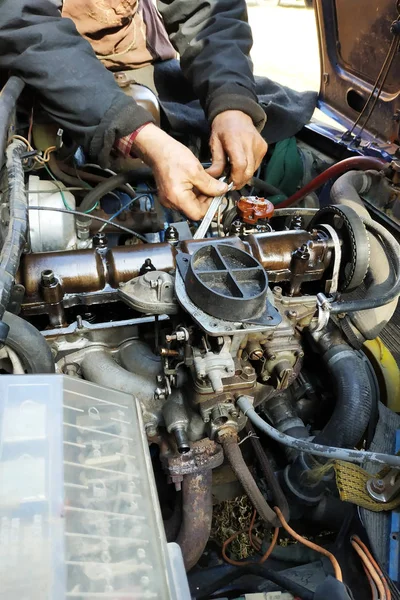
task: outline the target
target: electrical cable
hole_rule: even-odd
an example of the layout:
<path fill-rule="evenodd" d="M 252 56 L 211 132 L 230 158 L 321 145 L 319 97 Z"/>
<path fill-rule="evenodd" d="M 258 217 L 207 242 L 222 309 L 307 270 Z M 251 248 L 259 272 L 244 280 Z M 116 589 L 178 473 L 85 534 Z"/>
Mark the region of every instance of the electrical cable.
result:
<path fill-rule="evenodd" d="M 64 209 L 52 207 L 36 206 L 28 206 L 29 210 L 49 211 L 54 212 L 59 212 L 69 214 L 73 214 L 77 216 L 86 217 L 106 224 L 110 221 L 94 215 L 87 216 L 89 215 L 80 211 Z M 115 227 L 139 239 L 144 243 L 148 243 L 148 241 L 145 237 L 138 233 L 117 223 L 112 223 L 113 227 Z"/>
<path fill-rule="evenodd" d="M 226 555 L 226 550 L 230 543 L 240 535 L 246 532 L 248 530 L 244 529 L 235 533 L 226 540 L 224 542 L 222 548 L 222 555 L 225 561 L 229 564 L 242 567 L 247 565 L 262 564 L 269 558 L 275 547 L 277 543 L 279 535 L 279 528 L 275 527 L 273 537 L 269 546 L 267 550 L 264 554 L 259 561 L 237 561 L 230 558 Z M 255 520 L 257 513 L 254 509 L 248 533 L 251 545 L 258 553 L 261 549 L 257 547 L 252 538 L 252 531 L 254 527 Z"/>
<path fill-rule="evenodd" d="M 369 573 L 375 584 L 378 590 L 380 600 L 388 600 L 386 595 L 384 586 L 382 581 L 379 575 L 375 569 L 373 565 L 366 554 L 356 541 L 353 538 L 350 543 L 360 558 L 363 564 Z"/>
<path fill-rule="evenodd" d="M 241 410 L 257 428 L 261 429 L 266 435 L 279 443 L 299 451 L 333 460 L 342 460 L 346 462 L 364 463 L 365 461 L 369 461 L 375 464 L 386 465 L 400 469 L 400 456 L 391 455 L 367 451 L 361 451 L 352 449 L 338 448 L 314 443 L 307 440 L 290 436 L 279 431 L 270 425 L 259 416 L 255 411 L 248 397 L 242 396 L 237 399 L 237 404 Z"/>
<path fill-rule="evenodd" d="M 51 146 L 44 151 L 42 156 L 38 154 L 32 157 L 42 166 L 45 166 L 46 163 L 50 161 L 50 157 L 51 153 L 58 149 L 56 146 Z M 30 143 L 25 137 L 18 135 L 13 135 L 10 140 L 18 140 L 24 142 L 30 152 L 34 152 L 35 150 Z"/>
<path fill-rule="evenodd" d="M 343 160 L 331 166 L 287 199 L 277 205 L 279 209 L 292 206 L 297 203 L 312 192 L 318 189 L 328 181 L 339 176 L 348 171 L 357 169 L 364 170 L 381 170 L 388 166 L 388 163 L 379 158 L 364 156 L 355 156 Z"/>
<path fill-rule="evenodd" d="M 316 551 L 330 559 L 337 581 L 343 582 L 342 572 L 339 563 L 334 555 L 329 551 L 325 548 L 316 544 L 305 538 L 299 534 L 288 524 L 283 515 L 281 511 L 278 507 L 273 507 L 284 529 L 295 539 L 299 542 L 307 547 Z"/>
<path fill-rule="evenodd" d="M 364 115 L 367 108 L 379 86 L 379 90 L 374 99 L 373 105 L 368 114 L 365 121 L 360 130 L 359 134 L 363 131 L 371 116 L 382 91 L 397 51 L 396 46 L 398 46 L 397 34 L 395 34 L 391 42 L 386 56 L 371 92 L 370 92 L 369 96 L 356 120 L 351 128 L 345 135 L 351 135 Z M 392 25 L 396 24 L 399 20 L 399 16 Z M 380 85 L 379 83 L 382 77 L 384 77 Z"/>
<path fill-rule="evenodd" d="M 358 545 L 364 552 L 368 558 L 382 581 L 387 599 L 387 600 L 391 600 L 391 592 L 386 578 L 378 563 L 375 560 L 372 554 L 366 545 L 362 541 L 357 535 L 352 536 L 352 541 L 356 542 Z"/>
<path fill-rule="evenodd" d="M 64 190 L 59 186 L 63 185 L 58 181 L 57 180 L 46 164 L 43 165 L 43 166 L 51 178 L 55 183 L 59 189 L 60 194 L 64 205 L 66 209 L 70 210 L 68 211 L 74 210 L 68 205 L 67 201 L 63 192 Z M 97 205 L 94 206 L 94 207 L 85 213 L 86 214 L 91 214 L 89 213 L 96 209 Z"/>

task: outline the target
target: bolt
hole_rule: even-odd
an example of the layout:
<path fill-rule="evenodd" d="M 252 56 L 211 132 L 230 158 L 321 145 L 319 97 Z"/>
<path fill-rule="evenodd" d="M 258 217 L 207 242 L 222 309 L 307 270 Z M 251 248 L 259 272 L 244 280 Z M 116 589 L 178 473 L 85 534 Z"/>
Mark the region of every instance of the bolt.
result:
<path fill-rule="evenodd" d="M 106 248 L 108 243 L 108 239 L 105 233 L 96 233 L 93 237 L 93 247 L 98 248 Z"/>
<path fill-rule="evenodd" d="M 261 360 L 263 357 L 263 351 L 260 347 L 260 349 L 257 349 L 251 352 L 249 358 L 252 360 Z"/>
<path fill-rule="evenodd" d="M 297 313 L 295 310 L 290 310 L 286 313 L 289 319 L 293 320 L 297 319 L 298 314 Z"/>
<path fill-rule="evenodd" d="M 166 229 L 165 234 L 165 241 L 169 243 L 171 244 L 169 245 L 175 246 L 179 244 L 179 235 L 178 230 L 173 226 L 171 225 Z"/>
<path fill-rule="evenodd" d="M 41 272 L 41 283 L 43 287 L 51 287 L 57 284 L 57 280 L 55 276 L 53 271 L 49 269 L 48 269 Z"/>
<path fill-rule="evenodd" d="M 252 375 L 254 371 L 252 367 L 250 366 L 245 366 L 243 370 L 243 372 L 247 375 Z"/>
<path fill-rule="evenodd" d="M 275 286 L 272 291 L 275 296 L 280 297 L 282 296 L 282 288 L 279 286 Z"/>
<path fill-rule="evenodd" d="M 272 360 L 270 361 L 276 360 L 276 355 L 272 353 L 270 354 L 268 354 L 268 360 Z"/>
<path fill-rule="evenodd" d="M 157 375 L 156 379 L 157 383 L 161 384 L 162 382 L 163 384 L 164 379 L 163 375 Z"/>
<path fill-rule="evenodd" d="M 238 410 L 234 407 L 231 411 L 231 415 L 233 418 L 237 418 L 239 414 Z"/>
<path fill-rule="evenodd" d="M 148 438 L 152 438 L 156 436 L 157 434 L 157 427 L 155 423 L 150 422 L 145 425 L 145 428 L 146 434 Z"/>
<path fill-rule="evenodd" d="M 376 479 L 378 480 L 373 480 L 371 483 L 371 487 L 375 492 L 380 493 L 384 492 L 385 490 L 385 482 L 381 479 Z"/>
<path fill-rule="evenodd" d="M 165 348 L 161 348 L 160 351 L 160 355 L 163 356 L 170 356 L 172 357 L 179 356 L 179 352 L 178 351 Z"/>

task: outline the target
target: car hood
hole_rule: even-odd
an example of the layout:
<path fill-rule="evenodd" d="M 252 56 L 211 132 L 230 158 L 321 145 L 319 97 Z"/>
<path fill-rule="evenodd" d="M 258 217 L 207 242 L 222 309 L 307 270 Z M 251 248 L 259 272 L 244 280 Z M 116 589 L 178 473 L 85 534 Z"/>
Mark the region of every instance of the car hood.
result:
<path fill-rule="evenodd" d="M 315 8 L 320 47 L 321 69 L 321 84 L 319 107 L 325 112 L 345 125 L 346 129 L 351 130 L 370 95 L 383 66 L 393 39 L 392 24 L 398 18 L 400 10 L 400 0 L 321 0 L 315 0 Z M 369 103 L 357 127 L 353 130 L 354 136 L 348 136 L 348 141 L 360 135 L 364 139 L 373 139 L 381 145 L 385 144 L 392 151 L 400 145 L 400 53 L 397 51 L 376 105 L 365 126 L 361 129 L 374 101 Z"/>

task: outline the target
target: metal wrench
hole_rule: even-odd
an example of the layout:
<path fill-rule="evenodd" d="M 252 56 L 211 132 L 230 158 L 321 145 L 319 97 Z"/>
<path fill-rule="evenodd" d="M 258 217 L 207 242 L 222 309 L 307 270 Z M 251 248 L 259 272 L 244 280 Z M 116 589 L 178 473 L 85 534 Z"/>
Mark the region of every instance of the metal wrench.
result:
<path fill-rule="evenodd" d="M 201 223 L 195 233 L 192 239 L 200 239 L 204 238 L 222 202 L 226 195 L 233 187 L 233 183 L 230 183 L 227 190 L 223 195 L 214 197 L 211 202 L 209 207 Z M 225 183 L 226 178 L 225 175 L 218 180 Z"/>

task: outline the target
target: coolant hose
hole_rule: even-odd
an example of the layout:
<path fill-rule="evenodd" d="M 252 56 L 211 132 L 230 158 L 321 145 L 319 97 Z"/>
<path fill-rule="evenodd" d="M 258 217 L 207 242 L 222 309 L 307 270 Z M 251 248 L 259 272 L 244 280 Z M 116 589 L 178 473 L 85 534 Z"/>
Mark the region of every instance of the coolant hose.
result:
<path fill-rule="evenodd" d="M 387 305 L 394 300 L 397 302 L 400 292 L 400 245 L 391 233 L 383 226 L 371 219 L 361 217 L 367 229 L 381 237 L 385 245 L 386 250 L 391 260 L 395 277 L 394 281 L 386 291 L 377 290 L 373 290 L 374 293 L 362 299 L 339 301 L 332 303 L 330 309 L 333 314 L 338 314 L 344 312 L 365 311 L 371 309 L 375 309 Z"/>
<path fill-rule="evenodd" d="M 86 354 L 81 364 L 82 371 L 85 379 L 102 386 L 127 393 L 135 397 L 145 406 L 154 399 L 154 393 L 156 385 L 156 381 L 151 372 L 146 375 L 144 367 L 140 372 L 131 373 L 127 370 L 118 364 L 107 350 L 103 348 L 96 348 Z"/>
<path fill-rule="evenodd" d="M 0 124 L 1 128 L 0 135 L 0 167 L 2 166 L 6 147 L 8 138 L 8 131 L 11 119 L 16 106 L 17 101 L 24 88 L 25 84 L 22 80 L 17 77 L 13 76 L 8 79 L 8 80 L 0 92 Z"/>
<path fill-rule="evenodd" d="M 366 173 L 351 171 L 338 178 L 332 187 L 330 196 L 333 204 L 346 205 L 354 209 L 362 218 L 371 219 L 369 214 L 360 195 L 368 192 L 374 184 L 376 175 L 372 173 Z M 392 268 L 386 252 L 378 236 L 374 235 L 369 235 L 370 245 L 370 262 L 366 282 L 368 290 L 367 295 L 379 291 L 379 295 L 387 291 L 392 287 L 394 278 Z M 382 329 L 391 319 L 396 309 L 397 298 L 384 306 L 362 311 L 354 311 L 350 316 L 351 322 L 366 339 L 374 339 L 379 336 Z"/>
<path fill-rule="evenodd" d="M 383 169 L 388 166 L 388 163 L 379 158 L 362 156 L 357 156 L 342 160 L 327 169 L 322 173 L 307 184 L 293 195 L 279 204 L 279 208 L 283 208 L 292 206 L 296 204 L 305 197 L 319 188 L 331 179 L 339 176 L 348 171 L 355 169 L 368 170 L 372 169 L 379 170 Z"/>
<path fill-rule="evenodd" d="M 370 420 L 372 408 L 372 393 L 367 371 L 364 362 L 360 356 L 346 344 L 340 344 L 330 348 L 322 355 L 322 359 L 327 368 L 334 386 L 335 406 L 332 416 L 324 428 L 315 436 L 313 443 L 343 448 L 356 446 L 367 429 Z"/>
<path fill-rule="evenodd" d="M 184 560 L 186 571 L 190 571 L 199 560 L 205 548 L 210 536 L 212 520 L 212 470 L 206 470 L 200 473 L 184 475 L 182 485 L 182 522 L 178 536 L 176 540 L 181 549 Z"/>
<path fill-rule="evenodd" d="M 9 193 L 9 211 L 10 215 L 8 228 L 4 243 L 0 255 L 0 319 L 1 321 L 8 306 L 17 271 L 19 267 L 20 259 L 23 250 L 27 241 L 28 225 L 28 201 L 25 189 L 24 173 L 21 156 L 26 150 L 26 146 L 23 142 L 16 140 L 9 145 L 6 151 L 7 158 L 6 163 Z M 4 340 L 6 336 L 6 332 L 1 330 L 0 337 Z"/>
<path fill-rule="evenodd" d="M 370 462 L 381 465 L 386 465 L 400 469 L 400 456 L 367 451 L 360 451 L 352 449 L 345 449 L 318 444 L 302 439 L 298 439 L 280 432 L 265 421 L 256 413 L 248 396 L 242 396 L 237 399 L 237 404 L 242 412 L 247 416 L 254 426 L 262 431 L 269 437 L 279 443 L 304 453 L 319 456 L 333 460 L 340 460 L 358 463 Z"/>
<path fill-rule="evenodd" d="M 259 515 L 268 526 L 273 527 L 279 527 L 279 521 L 273 509 L 268 504 L 257 485 L 243 457 L 237 440 L 237 436 L 236 432 L 224 432 L 222 431 L 218 439 L 222 446 L 226 457 L 232 470 L 248 496 Z"/>
<path fill-rule="evenodd" d="M 87 194 L 79 207 L 80 212 L 87 212 L 96 206 L 97 202 L 101 200 L 106 194 L 111 192 L 125 184 L 133 184 L 142 182 L 152 178 L 152 169 L 144 167 L 140 169 L 127 171 L 113 176 L 98 185 Z"/>
<path fill-rule="evenodd" d="M 55 368 L 54 360 L 50 348 L 45 339 L 37 329 L 27 321 L 9 312 L 4 312 L 3 321 L 9 328 L 6 344 L 16 353 L 21 361 L 24 368 L 29 374 L 34 374 L 55 373 Z"/>

